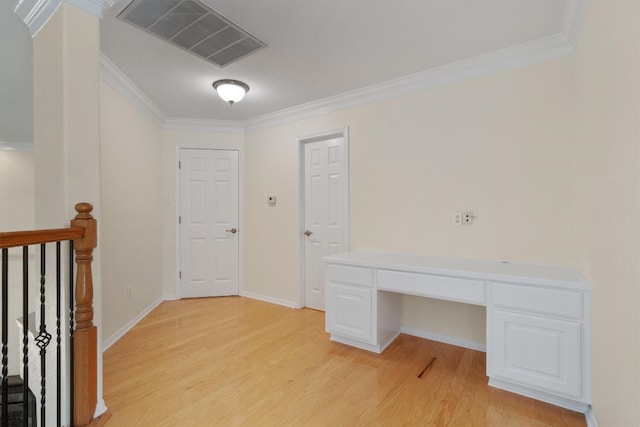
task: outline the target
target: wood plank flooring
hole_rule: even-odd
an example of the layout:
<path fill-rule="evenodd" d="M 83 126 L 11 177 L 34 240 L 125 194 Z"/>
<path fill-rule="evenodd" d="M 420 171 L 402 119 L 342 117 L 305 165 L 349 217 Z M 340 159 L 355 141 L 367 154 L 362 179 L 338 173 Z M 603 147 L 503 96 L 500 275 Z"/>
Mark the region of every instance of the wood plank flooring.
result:
<path fill-rule="evenodd" d="M 402 334 L 381 356 L 332 342 L 324 331 L 324 313 L 307 309 L 297 310 L 240 297 L 179 300 L 164 302 L 121 339 L 104 353 L 104 396 L 111 416 L 108 426 L 445 426 L 585 426 L 584 415 L 489 387 L 485 375 L 485 354 Z M 435 361 L 421 379 L 417 376 L 435 356 Z"/>

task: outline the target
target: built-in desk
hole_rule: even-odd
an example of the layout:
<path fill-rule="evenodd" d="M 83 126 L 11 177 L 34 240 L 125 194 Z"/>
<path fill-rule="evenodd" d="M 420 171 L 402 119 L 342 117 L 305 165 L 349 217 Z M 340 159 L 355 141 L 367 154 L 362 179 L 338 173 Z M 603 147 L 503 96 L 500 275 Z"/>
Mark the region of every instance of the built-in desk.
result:
<path fill-rule="evenodd" d="M 574 268 L 371 252 L 355 251 L 325 257 L 326 269 L 326 327 L 333 341 L 380 353 L 399 335 L 402 321 L 402 294 L 407 294 L 484 306 L 487 314 L 487 373 L 490 385 L 528 396 L 576 411 L 585 412 L 590 404 L 590 285 Z"/>

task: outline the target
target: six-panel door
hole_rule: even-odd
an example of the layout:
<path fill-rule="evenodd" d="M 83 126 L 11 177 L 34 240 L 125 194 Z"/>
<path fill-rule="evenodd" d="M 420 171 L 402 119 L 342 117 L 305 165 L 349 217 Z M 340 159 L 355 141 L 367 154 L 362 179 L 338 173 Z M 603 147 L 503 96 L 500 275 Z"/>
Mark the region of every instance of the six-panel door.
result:
<path fill-rule="evenodd" d="M 348 166 L 345 160 L 345 145 L 344 138 L 340 137 L 317 141 L 304 143 L 304 213 L 305 231 L 304 262 L 304 306 L 320 310 L 325 310 L 325 285 L 323 257 L 329 255 L 341 252 L 346 249 L 346 209 L 347 175 L 346 170 Z"/>
<path fill-rule="evenodd" d="M 189 297 L 239 295 L 238 241 L 239 196 L 238 177 L 238 152 L 232 150 L 180 149 L 180 222 L 179 226 L 180 242 L 180 297 Z"/>

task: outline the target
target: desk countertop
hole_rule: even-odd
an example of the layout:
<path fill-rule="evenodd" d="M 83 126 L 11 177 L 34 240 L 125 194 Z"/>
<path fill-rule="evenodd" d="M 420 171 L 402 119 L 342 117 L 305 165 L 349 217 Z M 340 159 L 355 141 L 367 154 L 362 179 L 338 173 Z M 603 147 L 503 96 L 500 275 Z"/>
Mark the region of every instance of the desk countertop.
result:
<path fill-rule="evenodd" d="M 584 290 L 590 290 L 590 283 L 573 267 L 528 264 L 457 258 L 449 258 L 410 254 L 363 251 L 352 251 L 324 257 L 324 261 L 346 265 L 365 266 L 376 268 L 440 275 L 473 278 L 482 280 L 506 282 L 525 283 L 535 285 Z"/>

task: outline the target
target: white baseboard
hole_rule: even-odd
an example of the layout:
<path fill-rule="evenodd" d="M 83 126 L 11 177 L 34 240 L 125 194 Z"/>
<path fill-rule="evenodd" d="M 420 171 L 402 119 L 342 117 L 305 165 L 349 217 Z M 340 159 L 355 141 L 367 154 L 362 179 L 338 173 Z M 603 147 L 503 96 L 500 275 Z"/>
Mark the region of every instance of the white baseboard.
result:
<path fill-rule="evenodd" d="M 585 413 L 585 418 L 587 426 L 588 427 L 597 427 L 597 424 L 596 419 L 591 406 L 590 405 Z"/>
<path fill-rule="evenodd" d="M 567 409 L 584 414 L 588 411 L 589 405 L 586 403 L 563 397 L 537 389 L 519 384 L 513 383 L 507 380 L 500 379 L 493 377 L 494 378 L 489 377 L 489 384 L 490 386 L 511 392 Z"/>
<path fill-rule="evenodd" d="M 164 301 L 164 298 L 160 298 L 154 302 L 139 314 L 122 327 L 115 333 L 103 342 L 103 352 L 113 345 L 138 323 L 148 314 L 160 304 Z"/>
<path fill-rule="evenodd" d="M 168 295 L 164 295 L 163 298 L 166 301 L 172 301 L 181 299 L 176 295 L 174 294 L 170 294 Z"/>
<path fill-rule="evenodd" d="M 256 294 L 251 292 L 243 291 L 241 294 L 241 296 L 253 299 L 271 303 L 283 306 L 290 308 L 298 308 L 295 302 L 290 301 L 276 298 L 259 294 Z"/>
<path fill-rule="evenodd" d="M 97 418 L 103 414 L 107 412 L 108 409 L 103 399 L 101 399 L 96 403 L 96 408 L 94 414 L 94 418 Z"/>
<path fill-rule="evenodd" d="M 456 346 L 470 349 L 479 351 L 486 352 L 486 345 L 481 343 L 469 341 L 437 334 L 424 331 L 404 326 L 401 327 L 401 332 L 410 335 Z"/>

